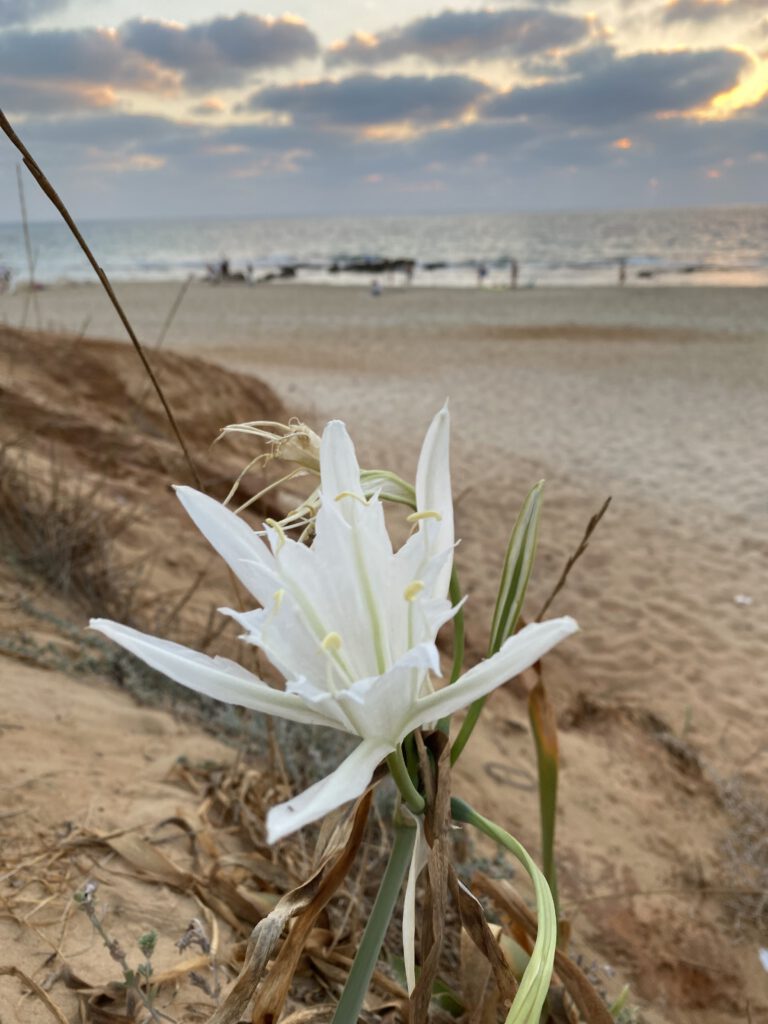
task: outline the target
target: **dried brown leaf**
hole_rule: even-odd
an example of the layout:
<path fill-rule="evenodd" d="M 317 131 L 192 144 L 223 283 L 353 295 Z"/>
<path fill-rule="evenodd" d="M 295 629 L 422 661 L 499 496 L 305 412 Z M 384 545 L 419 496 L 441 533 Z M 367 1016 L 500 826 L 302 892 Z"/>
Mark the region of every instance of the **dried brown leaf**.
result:
<path fill-rule="evenodd" d="M 271 913 L 256 925 L 249 941 L 244 965 L 231 991 L 210 1019 L 209 1024 L 236 1024 L 248 1016 L 250 1003 L 250 1020 L 267 1022 L 277 1020 L 288 992 L 304 943 L 318 915 L 341 883 L 360 845 L 371 802 L 370 788 L 356 805 L 346 840 L 342 845 L 342 834 L 338 832 L 338 844 L 310 879 L 281 898 Z M 273 955 L 286 924 L 293 918 L 298 919 L 275 960 L 263 986 L 257 990 L 270 959 Z"/>
<path fill-rule="evenodd" d="M 487 921 L 481 905 L 477 899 L 461 881 L 451 866 L 449 877 L 451 891 L 460 913 L 462 924 L 475 944 L 489 962 L 497 985 L 503 998 L 511 1000 L 517 991 L 517 983 L 501 951 L 498 943 Z"/>
<path fill-rule="evenodd" d="M 466 1024 L 496 1024 L 500 999 L 499 989 L 491 977 L 491 965 L 472 940 L 465 928 L 461 928 L 460 941 L 460 989 L 462 1001 L 467 1010 Z M 498 926 L 489 925 L 493 933 L 498 932 Z"/>
<path fill-rule="evenodd" d="M 131 832 L 108 839 L 108 845 L 131 865 L 155 882 L 166 884 L 180 891 L 188 891 L 193 887 L 194 875 L 179 868 L 167 857 L 146 840 Z"/>
<path fill-rule="evenodd" d="M 434 771 L 427 757 L 424 741 L 417 732 L 417 742 L 423 778 L 429 802 L 425 816 L 425 835 L 431 848 L 427 865 L 428 883 L 423 918 L 421 972 L 412 996 L 409 1016 L 411 1024 L 426 1024 L 444 940 L 444 927 L 447 913 L 450 854 L 448 846 L 448 832 L 450 820 L 450 746 L 447 735 L 436 731 L 427 740 L 434 759 Z"/>

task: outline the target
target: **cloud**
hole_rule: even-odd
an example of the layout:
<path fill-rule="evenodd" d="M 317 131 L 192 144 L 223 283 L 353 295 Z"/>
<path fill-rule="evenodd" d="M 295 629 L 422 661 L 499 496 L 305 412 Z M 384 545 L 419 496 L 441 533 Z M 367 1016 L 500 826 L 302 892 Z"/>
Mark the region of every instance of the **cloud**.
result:
<path fill-rule="evenodd" d="M 439 14 L 420 18 L 383 32 L 377 36 L 353 35 L 331 47 L 326 56 L 328 65 L 354 64 L 370 66 L 410 56 L 420 57 L 438 64 L 449 64 L 500 57 L 523 57 L 579 42 L 589 34 L 590 24 L 588 19 L 541 9 L 528 8 L 508 10 L 485 9 L 460 11 L 446 10 Z"/>
<path fill-rule="evenodd" d="M 278 67 L 318 52 L 316 36 L 301 22 L 288 16 L 278 19 L 241 15 L 230 18 L 223 17 L 183 27 L 157 21 L 137 20 L 127 22 L 117 30 L 88 28 L 31 31 L 23 27 L 0 32 L 0 82 L 14 81 L 13 97 L 18 111 L 41 111 L 47 83 L 58 83 L 73 96 L 77 86 L 99 83 L 105 88 L 161 93 L 177 92 L 186 85 L 193 92 L 211 85 L 240 85 L 257 69 Z M 62 101 L 51 92 L 51 114 L 62 109 Z M 76 105 L 89 105 L 84 91 Z M 21 90 L 22 81 L 31 83 L 25 92 Z M 5 107 L 11 106 L 3 96 Z"/>
<path fill-rule="evenodd" d="M 0 0 L 0 27 L 29 23 L 39 17 L 63 8 L 68 5 L 69 0 Z"/>
<path fill-rule="evenodd" d="M 98 84 L 55 83 L 36 81 L 25 81 L 6 77 L 0 74 L 0 96 L 3 108 L 8 114 L 33 113 L 51 115 L 107 108 L 116 105 L 117 98 L 114 92 L 109 86 Z"/>
<path fill-rule="evenodd" d="M 547 208 L 642 205 L 648 199 L 648 181 L 659 179 L 655 192 L 662 203 L 759 202 L 763 196 L 768 149 L 759 142 L 768 136 L 768 106 L 766 102 L 723 121 L 639 119 L 625 132 L 610 124 L 571 126 L 545 118 L 505 122 L 476 120 L 450 125 L 422 125 L 413 137 L 377 137 L 308 118 L 291 123 L 195 123 L 115 111 L 55 117 L 28 117 L 23 127 L 24 139 L 43 166 L 55 169 L 57 187 L 80 215 L 113 216 L 116 209 L 135 215 L 180 216 L 206 211 L 212 214 L 423 211 L 451 209 Z M 0 191 L 0 218 L 14 216 L 14 190 Z M 615 142 L 631 135 L 632 149 L 616 148 Z M 713 168 L 721 177 L 706 177 Z"/>
<path fill-rule="evenodd" d="M 765 9 L 765 0 L 672 0 L 665 7 L 663 11 L 663 22 L 668 23 L 683 21 L 702 23 L 714 21 L 725 16 L 745 16 L 755 13 L 763 13 Z"/>
<path fill-rule="evenodd" d="M 399 75 L 384 77 L 368 74 L 361 74 L 338 81 L 325 80 L 301 84 L 265 88 L 253 94 L 245 104 L 249 110 L 288 114 L 297 120 L 310 120 L 337 127 L 358 127 L 406 122 L 426 124 L 457 118 L 468 111 L 480 98 L 489 92 L 488 87 L 476 79 L 460 75 L 445 75 L 433 77 Z"/>
<path fill-rule="evenodd" d="M 194 105 L 190 108 L 190 112 L 199 116 L 216 116 L 227 112 L 227 106 L 222 100 L 214 96 L 205 99 Z"/>
<path fill-rule="evenodd" d="M 191 88 L 205 88 L 215 85 L 238 85 L 254 70 L 289 65 L 303 58 L 310 58 L 318 54 L 318 42 L 313 32 L 300 20 L 289 16 L 274 19 L 245 13 L 232 17 L 221 17 L 187 26 L 144 18 L 128 21 L 118 30 L 124 46 L 165 67 L 181 72 L 186 85 Z"/>
<path fill-rule="evenodd" d="M 620 124 L 626 120 L 666 112 L 683 112 L 704 104 L 715 95 L 732 87 L 749 63 L 745 55 L 726 49 L 703 51 L 653 52 L 604 60 L 591 69 L 585 64 L 577 77 L 532 87 L 516 88 L 498 96 L 484 106 L 484 115 L 494 118 L 541 117 L 575 126 L 593 124 Z"/>
<path fill-rule="evenodd" d="M 36 31 L 14 30 L 0 34 L 0 76 L 35 81 L 66 81 L 84 83 L 99 83 L 150 91 L 160 90 L 172 84 L 173 79 L 141 55 L 125 49 L 116 33 L 110 30 L 86 29 Z"/>

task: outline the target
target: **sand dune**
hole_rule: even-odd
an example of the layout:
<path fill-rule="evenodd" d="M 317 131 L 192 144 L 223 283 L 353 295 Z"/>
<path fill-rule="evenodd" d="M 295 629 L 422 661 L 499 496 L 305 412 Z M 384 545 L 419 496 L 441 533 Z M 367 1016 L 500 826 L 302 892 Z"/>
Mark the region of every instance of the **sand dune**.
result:
<path fill-rule="evenodd" d="M 433 411 L 449 396 L 454 423 L 453 468 L 461 580 L 468 594 L 469 657 L 482 657 L 505 539 L 529 485 L 547 478 L 545 514 L 528 612 L 536 612 L 595 509 L 611 494 L 611 509 L 552 612 L 576 615 L 583 632 L 548 658 L 544 675 L 560 716 L 563 766 L 560 835 L 563 902 L 573 913 L 576 935 L 597 962 L 613 964 L 629 981 L 649 1020 L 724 1022 L 768 1012 L 754 929 L 736 935 L 727 890 L 758 886 L 756 868 L 727 858 L 728 842 L 746 826 L 725 794 L 735 786 L 759 794 L 768 769 L 766 722 L 768 500 L 765 483 L 768 296 L 759 290 L 677 289 L 443 293 L 429 290 L 385 293 L 379 300 L 362 291 L 288 286 L 261 290 L 194 286 L 174 323 L 167 345 L 244 374 L 256 374 L 274 390 L 285 409 L 317 427 L 336 415 L 348 421 L 364 464 L 412 472 L 421 438 Z M 458 785 L 536 850 L 537 815 L 525 705 L 519 689 L 496 694 L 479 734 L 463 760 Z M 76 331 L 88 317 L 87 335 L 121 336 L 100 296 L 87 286 L 47 291 L 40 296 L 43 323 Z M 156 337 L 173 297 L 173 286 L 125 286 L 120 290 L 144 338 Z M 21 297 L 0 297 L 0 315 L 18 321 Z M 92 416 L 107 416 L 95 395 Z M 195 416 L 189 392 L 178 396 Z M 216 394 L 216 377 L 210 376 L 206 391 Z"/>

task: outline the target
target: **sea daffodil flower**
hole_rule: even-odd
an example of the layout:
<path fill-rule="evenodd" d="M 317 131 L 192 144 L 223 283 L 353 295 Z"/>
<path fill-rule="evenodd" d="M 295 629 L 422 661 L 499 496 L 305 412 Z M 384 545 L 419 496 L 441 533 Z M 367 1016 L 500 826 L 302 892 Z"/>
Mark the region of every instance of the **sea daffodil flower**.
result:
<path fill-rule="evenodd" d="M 320 504 L 310 547 L 289 538 L 278 524 L 266 524 L 267 543 L 246 522 L 215 500 L 186 486 L 176 492 L 192 520 L 262 607 L 248 613 L 222 608 L 245 629 L 243 639 L 259 647 L 286 679 L 285 690 L 278 690 L 227 658 L 211 657 L 110 621 L 96 618 L 90 624 L 156 669 L 185 686 L 219 700 L 298 722 L 326 726 L 358 736 L 362 742 L 327 777 L 267 813 L 267 840 L 273 843 L 364 793 L 379 762 L 396 751 L 409 733 L 467 706 L 527 668 L 578 627 L 567 617 L 529 625 L 509 639 L 496 654 L 472 668 L 451 685 L 434 691 L 430 677 L 441 675 L 435 636 L 457 610 L 448 599 L 454 540 L 449 464 L 449 415 L 446 407 L 433 419 L 422 448 L 416 476 L 416 510 L 410 517 L 416 528 L 402 548 L 393 552 L 379 495 L 365 496 L 354 448 L 343 422 L 331 421 L 324 430 L 320 450 Z"/>

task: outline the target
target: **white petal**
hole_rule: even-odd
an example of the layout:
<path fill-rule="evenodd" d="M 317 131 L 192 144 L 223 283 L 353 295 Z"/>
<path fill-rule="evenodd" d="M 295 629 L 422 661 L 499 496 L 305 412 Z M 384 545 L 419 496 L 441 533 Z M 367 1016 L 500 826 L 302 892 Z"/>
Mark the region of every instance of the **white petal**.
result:
<path fill-rule="evenodd" d="M 322 651 L 318 641 L 308 628 L 291 595 L 284 593 L 281 598 L 273 600 L 266 608 L 242 612 L 228 608 L 219 608 L 220 612 L 231 617 L 246 629 L 246 634 L 241 638 L 261 649 L 286 680 L 302 678 L 324 679 L 327 666 L 327 657 Z"/>
<path fill-rule="evenodd" d="M 308 707 L 316 709 L 319 713 L 336 722 L 341 730 L 357 735 L 358 733 L 343 707 L 334 694 L 314 684 L 308 679 L 304 677 L 290 679 L 286 684 L 286 692 L 296 694 Z"/>
<path fill-rule="evenodd" d="M 433 521 L 422 521 L 420 529 L 428 529 L 431 553 L 436 554 L 454 546 L 453 507 L 451 489 L 449 452 L 450 420 L 447 403 L 434 418 L 427 432 L 420 455 L 416 477 L 417 511 L 436 511 L 440 517 L 436 530 Z M 441 568 L 438 587 L 435 591 L 435 596 L 444 596 L 448 591 L 451 572 L 451 562 Z"/>
<path fill-rule="evenodd" d="M 414 848 L 412 854 L 404 898 L 402 926 L 403 938 L 403 954 L 408 993 L 412 994 L 416 984 L 415 945 L 416 903 L 416 886 L 419 875 L 429 861 L 429 848 L 424 834 L 423 819 L 420 815 L 415 819 L 417 832 Z"/>
<path fill-rule="evenodd" d="M 358 797 L 365 791 L 379 762 L 394 749 L 389 743 L 373 740 L 365 740 L 329 775 L 289 801 L 271 808 L 267 815 L 267 839 L 270 844 L 278 841 L 308 824 L 318 820 L 343 804 Z"/>
<path fill-rule="evenodd" d="M 496 654 L 471 669 L 455 683 L 419 700 L 401 737 L 425 723 L 449 715 L 483 697 L 533 664 L 559 642 L 578 630 L 578 624 L 569 616 L 538 623 L 532 623 L 508 639 Z"/>
<path fill-rule="evenodd" d="M 357 681 L 347 689 L 339 691 L 336 698 L 361 736 L 384 738 L 394 747 L 402 737 L 402 721 L 408 718 L 418 696 L 420 685 L 427 670 L 439 675 L 439 654 L 434 643 L 424 643 L 416 646 L 409 651 L 386 673 Z"/>
<path fill-rule="evenodd" d="M 362 496 L 360 480 L 360 472 L 353 444 L 344 423 L 338 420 L 333 420 L 328 423 L 323 431 L 320 454 L 321 487 L 324 500 L 333 502 L 340 493 L 348 492 Z"/>
<path fill-rule="evenodd" d="M 266 605 L 280 585 L 274 570 L 274 560 L 266 545 L 244 520 L 217 501 L 204 494 L 189 487 L 176 487 L 176 494 L 192 520 L 213 547 L 227 563 L 235 574 L 262 605 Z"/>
<path fill-rule="evenodd" d="M 89 625 L 133 653 L 153 668 L 190 689 L 226 703 L 234 704 L 298 722 L 339 727 L 321 714 L 308 708 L 299 697 L 271 688 L 265 682 L 235 663 L 223 658 L 213 658 L 172 642 L 148 635 L 126 626 L 103 619 L 92 619 Z"/>

